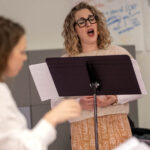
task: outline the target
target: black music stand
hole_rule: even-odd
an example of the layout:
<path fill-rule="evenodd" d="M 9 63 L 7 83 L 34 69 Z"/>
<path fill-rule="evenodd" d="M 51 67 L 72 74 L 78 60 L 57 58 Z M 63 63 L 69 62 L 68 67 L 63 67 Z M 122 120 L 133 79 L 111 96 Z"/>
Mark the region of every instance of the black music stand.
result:
<path fill-rule="evenodd" d="M 141 91 L 130 59 L 129 56 L 125 55 L 112 55 L 108 56 L 94 56 L 78 57 L 56 58 L 47 58 L 46 61 L 47 64 L 55 84 L 56 88 L 58 92 L 59 96 L 81 96 L 94 95 L 94 117 L 95 137 L 95 144 L 96 150 L 100 150 L 98 148 L 98 135 L 97 112 L 97 106 L 96 95 L 108 95 L 131 94 L 141 94 Z"/>

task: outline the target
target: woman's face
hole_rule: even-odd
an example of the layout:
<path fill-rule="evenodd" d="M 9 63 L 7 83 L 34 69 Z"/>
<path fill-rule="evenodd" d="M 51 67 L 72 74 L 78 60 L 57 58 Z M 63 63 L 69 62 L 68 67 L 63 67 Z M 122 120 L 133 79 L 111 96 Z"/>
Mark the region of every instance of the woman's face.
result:
<path fill-rule="evenodd" d="M 21 37 L 18 43 L 13 49 L 8 59 L 8 61 L 7 68 L 4 74 L 7 77 L 13 77 L 17 75 L 22 67 L 24 63 L 24 62 L 27 58 L 27 56 L 25 52 L 26 44 L 26 39 L 25 35 Z"/>
<path fill-rule="evenodd" d="M 77 22 L 75 26 L 76 31 L 79 38 L 80 38 L 81 44 L 96 44 L 97 46 L 97 36 L 98 38 L 97 26 L 96 19 L 94 18 L 92 13 L 87 9 L 82 9 L 78 11 L 77 11 L 75 15 L 75 21 Z M 80 28 L 78 24 L 82 25 L 81 26 Z M 89 19 L 87 20 L 85 22 L 85 19 Z M 83 23 L 86 22 L 85 24 Z"/>

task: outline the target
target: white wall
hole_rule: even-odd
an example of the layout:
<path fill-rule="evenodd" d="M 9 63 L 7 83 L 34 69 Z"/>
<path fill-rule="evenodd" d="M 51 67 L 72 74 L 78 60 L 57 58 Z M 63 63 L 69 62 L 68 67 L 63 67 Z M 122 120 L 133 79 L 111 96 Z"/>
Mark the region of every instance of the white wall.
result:
<path fill-rule="evenodd" d="M 62 28 L 64 19 L 67 14 L 71 8 L 72 2 L 72 0 L 0 0 L 0 15 L 4 15 L 5 16 L 10 17 L 23 24 L 27 31 L 28 45 L 27 49 L 30 50 L 34 50 L 63 48 L 63 39 L 61 36 Z M 149 105 L 150 107 L 150 95 L 147 95 L 142 99 L 138 101 L 139 117 L 139 121 L 140 127 L 145 127 L 150 128 L 150 121 L 149 117 L 150 111 Z M 150 90 L 150 71 L 149 67 L 150 61 L 150 52 L 138 52 L 137 55 L 137 59 L 140 66 L 144 81 L 145 81 L 146 86 L 148 93 Z"/>
<path fill-rule="evenodd" d="M 72 3 L 72 0 L 0 0 L 0 15 L 4 15 L 12 18 L 17 21 L 18 21 L 23 24 L 26 29 L 27 33 L 28 45 L 27 49 L 29 50 L 46 49 L 50 49 L 63 48 L 63 39 L 61 36 L 61 31 L 62 33 L 64 19 L 69 11 L 71 7 Z"/>
<path fill-rule="evenodd" d="M 147 91 L 148 94 L 142 98 L 143 99 L 138 100 L 138 104 L 139 120 L 139 126 L 141 127 L 150 128 L 150 116 L 149 118 L 150 112 L 150 93 L 149 95 L 150 91 L 150 51 L 148 52 L 139 52 L 136 54 L 137 60 L 139 64 L 142 75 Z"/>

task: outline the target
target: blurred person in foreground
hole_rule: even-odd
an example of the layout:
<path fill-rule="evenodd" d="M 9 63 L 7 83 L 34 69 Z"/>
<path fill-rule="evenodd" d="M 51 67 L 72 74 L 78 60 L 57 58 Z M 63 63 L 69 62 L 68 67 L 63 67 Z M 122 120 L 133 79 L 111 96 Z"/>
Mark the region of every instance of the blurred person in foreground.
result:
<path fill-rule="evenodd" d="M 56 128 L 55 130 L 56 125 L 65 121 L 69 119 L 77 117 L 80 115 L 81 109 L 80 105 L 76 101 L 72 99 L 66 100 L 45 114 L 42 119 L 38 122 L 36 126 L 31 130 L 27 128 L 27 123 L 24 117 L 20 112 L 17 107 L 13 97 L 8 87 L 5 82 L 7 78 L 11 78 L 16 76 L 19 72 L 22 67 L 24 62 L 28 58 L 25 52 L 26 46 L 26 37 L 24 28 L 20 24 L 13 21 L 2 16 L 0 16 L 0 150 L 47 150 L 49 144 L 51 144 L 56 138 Z"/>

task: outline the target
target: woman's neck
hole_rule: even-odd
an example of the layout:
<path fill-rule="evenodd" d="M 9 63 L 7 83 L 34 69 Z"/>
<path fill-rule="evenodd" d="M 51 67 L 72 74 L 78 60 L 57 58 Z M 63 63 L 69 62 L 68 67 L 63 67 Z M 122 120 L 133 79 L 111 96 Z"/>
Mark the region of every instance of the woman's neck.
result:
<path fill-rule="evenodd" d="M 82 48 L 82 50 L 84 53 L 94 51 L 99 49 L 97 45 L 95 44 L 86 44 L 84 45 L 83 43 Z"/>

